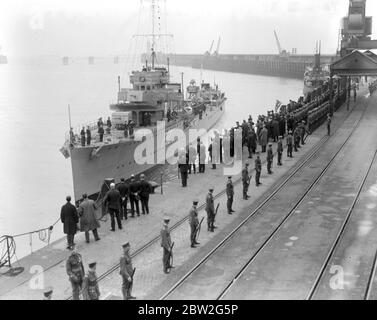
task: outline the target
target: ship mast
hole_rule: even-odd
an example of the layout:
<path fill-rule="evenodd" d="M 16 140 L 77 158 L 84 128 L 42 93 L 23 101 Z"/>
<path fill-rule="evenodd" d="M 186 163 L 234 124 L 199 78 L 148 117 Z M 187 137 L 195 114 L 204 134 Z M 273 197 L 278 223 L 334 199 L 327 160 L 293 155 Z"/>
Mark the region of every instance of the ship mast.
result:
<path fill-rule="evenodd" d="M 152 50 L 151 48 L 152 54 L 152 69 L 154 69 L 155 51 L 154 53 L 155 43 L 155 0 L 153 0 L 151 1 L 152 19 Z"/>

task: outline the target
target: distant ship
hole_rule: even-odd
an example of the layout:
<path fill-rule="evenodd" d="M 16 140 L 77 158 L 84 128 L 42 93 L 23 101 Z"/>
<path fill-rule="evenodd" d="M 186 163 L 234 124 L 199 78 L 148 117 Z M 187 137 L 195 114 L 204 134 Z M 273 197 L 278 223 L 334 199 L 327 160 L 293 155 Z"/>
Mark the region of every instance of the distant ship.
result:
<path fill-rule="evenodd" d="M 182 84 L 170 82 L 169 66 L 155 66 L 155 59 L 154 44 L 152 44 L 151 65 L 147 60 L 141 70 L 133 71 L 130 76 L 131 88 L 121 88 L 119 78 L 118 102 L 110 105 L 112 126 L 110 130 L 106 128 L 106 118 L 104 126 L 105 132 L 103 142 L 99 142 L 98 124 L 91 122 L 90 126 L 92 141 L 90 145 L 81 146 L 80 140 L 79 127 L 75 132 L 67 133 L 65 143 L 60 150 L 65 157 L 71 159 L 75 200 L 79 202 L 84 192 L 93 197 L 98 194 L 105 179 L 113 178 L 118 180 L 122 177 L 129 178 L 132 174 L 137 175 L 151 168 L 157 164 L 137 164 L 134 158 L 135 150 L 142 142 L 134 139 L 134 130 L 141 129 L 151 129 L 155 140 L 153 157 L 156 161 L 157 152 L 164 152 L 164 148 L 175 141 L 166 141 L 165 146 L 157 146 L 156 137 L 162 133 L 157 131 L 157 121 L 162 121 L 165 125 L 164 137 L 169 129 L 182 129 L 186 133 L 191 129 L 204 129 L 208 130 L 214 126 L 224 114 L 226 97 L 216 84 L 213 88 L 209 83 L 202 83 L 198 86 L 193 79 L 187 89 L 188 98 L 184 100 Z"/>
<path fill-rule="evenodd" d="M 306 68 L 304 75 L 304 85 L 303 92 L 304 96 L 308 96 L 307 95 L 321 86 L 330 79 L 330 74 L 328 66 L 321 65 L 321 56 L 320 51 L 314 55 L 314 65 Z"/>

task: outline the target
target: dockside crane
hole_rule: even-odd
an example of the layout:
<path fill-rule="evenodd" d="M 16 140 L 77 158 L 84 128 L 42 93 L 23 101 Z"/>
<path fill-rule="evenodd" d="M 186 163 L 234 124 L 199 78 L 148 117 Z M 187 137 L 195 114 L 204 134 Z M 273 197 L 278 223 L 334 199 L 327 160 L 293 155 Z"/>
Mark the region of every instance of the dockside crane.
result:
<path fill-rule="evenodd" d="M 356 49 L 367 50 L 373 49 L 377 49 L 377 40 L 371 40 L 372 28 L 372 16 L 366 16 L 366 0 L 349 0 L 349 11 L 348 16 L 342 19 L 341 37 L 341 41 L 340 56 L 342 57 Z"/>
<path fill-rule="evenodd" d="M 278 48 L 280 58 L 281 57 L 288 57 L 289 55 L 289 54 L 286 50 L 282 49 L 278 36 L 275 30 L 274 29 L 274 34 Z"/>
<path fill-rule="evenodd" d="M 210 47 L 209 50 L 205 52 L 205 56 L 210 56 L 211 54 L 214 42 L 214 41 L 213 39 Z"/>
<path fill-rule="evenodd" d="M 213 54 L 213 56 L 218 56 L 219 54 L 219 50 L 221 38 L 219 37 L 216 50 L 215 51 Z"/>

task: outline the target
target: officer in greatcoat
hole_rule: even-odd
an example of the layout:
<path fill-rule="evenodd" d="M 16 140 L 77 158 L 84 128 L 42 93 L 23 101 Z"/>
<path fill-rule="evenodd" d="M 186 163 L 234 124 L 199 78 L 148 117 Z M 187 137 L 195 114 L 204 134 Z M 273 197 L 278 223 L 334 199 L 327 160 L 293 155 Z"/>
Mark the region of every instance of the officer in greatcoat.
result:
<path fill-rule="evenodd" d="M 266 127 L 267 126 L 263 126 L 263 129 L 261 130 L 259 140 L 260 140 L 260 144 L 262 148 L 262 152 L 266 152 L 266 148 L 268 141 L 268 131 Z"/>
<path fill-rule="evenodd" d="M 170 261 L 171 252 L 172 248 L 172 244 L 170 234 L 169 226 L 168 226 L 170 219 L 169 217 L 165 216 L 163 219 L 163 224 L 162 228 L 160 232 L 161 238 L 161 246 L 163 249 L 163 260 L 162 258 L 163 264 L 163 270 L 165 274 L 169 273 L 171 268 Z"/>
<path fill-rule="evenodd" d="M 123 299 L 125 300 L 136 299 L 136 297 L 132 296 L 133 278 L 134 274 L 134 270 L 130 253 L 130 245 L 128 241 L 127 243 L 126 243 L 122 245 L 123 251 L 123 255 L 120 259 L 120 274 L 122 278 L 122 289 Z"/>
<path fill-rule="evenodd" d="M 77 210 L 75 206 L 71 204 L 71 197 L 67 195 L 66 199 L 67 203 L 61 207 L 61 213 L 60 217 L 63 224 L 63 230 L 64 232 L 67 236 L 67 249 L 71 249 L 74 244 L 74 237 L 77 231 L 77 224 L 79 221 Z"/>
<path fill-rule="evenodd" d="M 89 231 L 92 231 L 94 237 L 96 241 L 100 240 L 97 229 L 101 226 L 100 225 L 95 215 L 95 211 L 97 208 L 94 201 L 90 199 L 88 199 L 87 194 L 83 194 L 83 200 L 80 204 L 78 209 L 78 213 L 80 217 L 80 230 L 85 233 L 86 242 L 88 243 L 90 242 L 89 237 Z"/>
<path fill-rule="evenodd" d="M 70 283 L 71 281 L 72 290 L 72 294 L 73 300 L 79 300 L 79 295 L 82 288 L 82 285 L 85 274 L 84 268 L 81 255 L 76 251 L 76 247 L 77 246 L 73 245 L 71 254 L 68 258 L 66 262 L 66 271 L 69 277 Z"/>
<path fill-rule="evenodd" d="M 192 208 L 190 209 L 189 216 L 189 221 L 191 233 L 190 231 L 190 237 L 191 247 L 193 248 L 197 247 L 195 245 L 199 244 L 196 240 L 197 231 L 199 231 L 197 229 L 199 225 L 198 213 L 197 208 L 198 201 L 194 199 Z"/>
<path fill-rule="evenodd" d="M 86 300 L 99 300 L 100 296 L 100 292 L 98 284 L 98 281 L 96 273 L 96 262 L 92 262 L 88 264 L 89 270 L 88 268 L 88 273 L 87 273 L 84 278 L 82 288 L 83 299 Z"/>

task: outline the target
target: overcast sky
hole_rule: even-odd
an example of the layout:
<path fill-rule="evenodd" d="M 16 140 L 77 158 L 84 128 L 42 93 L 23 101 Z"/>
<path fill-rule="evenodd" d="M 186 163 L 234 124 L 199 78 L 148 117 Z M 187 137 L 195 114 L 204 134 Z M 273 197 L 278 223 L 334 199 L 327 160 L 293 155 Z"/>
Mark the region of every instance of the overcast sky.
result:
<path fill-rule="evenodd" d="M 168 32 L 174 34 L 174 42 L 169 42 L 171 51 L 178 53 L 202 53 L 208 49 L 213 39 L 217 42 L 218 37 L 221 37 L 220 53 L 277 53 L 277 48 L 273 33 L 274 28 L 277 31 L 282 47 L 289 51 L 295 47 L 299 53 L 314 53 L 316 40 L 322 40 L 322 53 L 335 53 L 341 18 L 348 13 L 348 0 L 166 0 L 162 0 L 156 11 L 162 22 L 160 28 L 156 24 L 156 28 L 165 33 L 165 16 Z M 142 0 L 142 11 L 140 0 L 2 0 L 0 15 L 0 44 L 3 48 L 3 52 L 9 55 L 59 55 L 76 56 L 124 54 L 130 53 L 132 35 L 138 32 L 144 32 L 151 28 L 148 20 L 150 0 Z M 377 14 L 377 0 L 367 0 L 367 15 Z M 374 38 L 377 38 L 377 21 L 374 21 Z"/>

